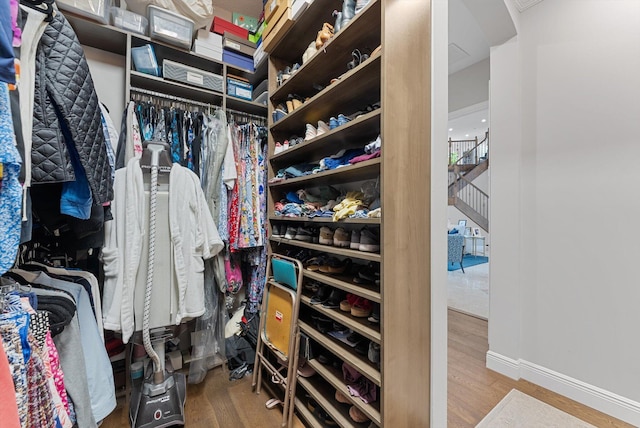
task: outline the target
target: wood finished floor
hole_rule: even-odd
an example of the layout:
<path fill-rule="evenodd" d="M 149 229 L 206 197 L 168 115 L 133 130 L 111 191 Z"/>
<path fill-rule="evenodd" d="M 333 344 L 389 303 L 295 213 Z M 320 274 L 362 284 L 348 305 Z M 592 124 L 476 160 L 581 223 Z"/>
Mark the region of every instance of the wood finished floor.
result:
<path fill-rule="evenodd" d="M 449 310 L 448 367 L 448 428 L 474 427 L 510 390 L 514 388 L 594 425 L 598 427 L 633 427 L 630 425 L 547 390 L 525 381 L 515 381 L 485 368 L 485 355 L 488 349 L 487 321 L 454 311 Z M 229 383 L 227 370 L 217 368 L 209 372 L 204 382 L 197 385 L 188 385 L 187 402 L 185 412 L 187 428 L 278 428 L 282 412 L 277 409 L 267 410 L 264 405 L 269 396 L 265 390 L 258 396 L 251 391 L 251 377 Z M 120 428 L 129 426 L 125 402 L 121 398 L 115 411 L 106 419 L 101 428 Z M 294 428 L 303 426 L 297 419 Z"/>

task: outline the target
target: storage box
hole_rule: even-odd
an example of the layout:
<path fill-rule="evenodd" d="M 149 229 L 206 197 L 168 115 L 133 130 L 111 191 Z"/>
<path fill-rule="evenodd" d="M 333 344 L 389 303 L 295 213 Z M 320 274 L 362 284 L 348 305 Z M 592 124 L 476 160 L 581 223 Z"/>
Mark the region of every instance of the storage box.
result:
<path fill-rule="evenodd" d="M 74 13 L 97 21 L 103 24 L 109 24 L 111 0 L 58 0 L 55 2 L 60 9 Z"/>
<path fill-rule="evenodd" d="M 282 15 L 282 9 L 286 8 L 291 7 L 292 0 L 269 0 L 266 4 L 264 10 L 265 19 L 268 23 L 272 22 L 276 22 L 278 20 L 277 16 Z M 277 15 L 275 19 L 274 15 Z"/>
<path fill-rule="evenodd" d="M 156 58 L 154 49 L 151 43 L 140 47 L 131 48 L 131 54 L 135 70 L 139 72 L 159 77 L 162 74 Z"/>
<path fill-rule="evenodd" d="M 253 62 L 253 58 L 235 52 L 227 49 L 223 49 L 223 61 L 234 66 L 253 72 L 255 71 Z"/>
<path fill-rule="evenodd" d="M 260 95 L 264 92 L 268 90 L 268 80 L 266 79 L 254 87 L 253 92 L 253 98 L 254 100 Z"/>
<path fill-rule="evenodd" d="M 222 51 L 222 44 L 223 38 L 220 34 L 213 33 L 206 29 L 199 29 L 197 32 L 196 41 L 201 45 L 205 45 L 213 49 Z"/>
<path fill-rule="evenodd" d="M 262 44 L 260 44 L 254 53 L 253 57 L 254 63 L 254 67 L 255 69 L 259 68 L 259 66 L 267 57 L 267 56 L 266 52 L 265 52 Z"/>
<path fill-rule="evenodd" d="M 232 23 L 236 25 L 246 29 L 251 32 L 257 30 L 259 24 L 259 20 L 258 18 L 239 13 L 234 12 L 232 16 Z"/>
<path fill-rule="evenodd" d="M 294 21 L 291 18 L 291 9 L 287 8 L 286 11 L 281 18 L 270 30 L 268 35 L 263 35 L 263 45 L 265 52 L 269 53 L 272 52 L 275 47 L 278 43 L 286 34 L 293 24 Z"/>
<path fill-rule="evenodd" d="M 222 62 L 222 54 L 223 52 L 222 48 L 214 48 L 207 44 L 203 44 L 200 40 L 196 39 L 194 43 L 194 51 L 195 53 L 216 61 Z"/>
<path fill-rule="evenodd" d="M 248 36 L 248 40 L 253 43 L 259 44 L 260 39 L 261 40 L 263 33 L 267 26 L 266 21 L 263 21 L 260 25 L 258 29 L 255 33 L 250 32 Z"/>
<path fill-rule="evenodd" d="M 151 38 L 161 40 L 173 45 L 187 49 L 191 48 L 194 32 L 195 25 L 193 21 L 179 14 L 161 8 L 156 6 L 150 5 L 148 9 L 150 27 L 149 34 Z"/>
<path fill-rule="evenodd" d="M 173 80 L 190 85 L 196 86 L 215 91 L 223 92 L 223 77 L 219 75 L 202 70 L 169 60 L 164 60 L 163 65 L 163 77 L 169 80 Z"/>
<path fill-rule="evenodd" d="M 244 39 L 248 39 L 248 30 L 247 30 L 219 17 L 220 16 L 215 16 L 212 25 L 211 31 L 219 34 L 223 35 L 225 31 L 232 33 Z"/>
<path fill-rule="evenodd" d="M 244 82 L 228 77 L 227 80 L 227 93 L 228 95 L 240 98 L 251 101 L 253 89 L 251 84 Z"/>
<path fill-rule="evenodd" d="M 148 27 L 148 21 L 146 17 L 126 10 L 118 7 L 111 7 L 111 13 L 112 25 L 130 32 L 146 35 Z"/>
<path fill-rule="evenodd" d="M 223 39 L 223 47 L 237 52 L 252 57 L 255 52 L 255 46 L 248 46 L 248 40 L 244 40 L 246 44 L 234 38 L 235 37 L 232 33 L 225 32 L 225 35 Z"/>
<path fill-rule="evenodd" d="M 277 27 L 281 20 L 286 19 L 292 20 L 291 8 L 284 7 L 280 7 L 276 13 L 273 16 L 271 21 L 269 21 L 267 26 L 263 32 L 263 40 L 268 37 L 269 34 Z"/>

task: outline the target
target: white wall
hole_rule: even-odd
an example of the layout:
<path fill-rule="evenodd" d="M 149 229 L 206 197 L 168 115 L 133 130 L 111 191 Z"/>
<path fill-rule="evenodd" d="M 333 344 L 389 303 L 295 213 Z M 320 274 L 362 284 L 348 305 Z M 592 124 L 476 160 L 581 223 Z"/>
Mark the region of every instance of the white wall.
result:
<path fill-rule="evenodd" d="M 448 96 L 449 102 L 449 112 L 453 112 L 488 100 L 489 62 L 488 58 L 450 75 L 449 76 Z"/>
<path fill-rule="evenodd" d="M 543 2 L 525 11 L 520 17 L 518 38 L 491 51 L 491 119 L 492 139 L 491 214 L 492 236 L 490 352 L 498 356 L 488 363 L 500 369 L 499 357 L 506 357 L 503 371 L 520 368 L 520 374 L 556 390 L 565 388 L 564 394 L 636 424 L 640 424 L 640 366 L 638 338 L 640 290 L 636 268 L 639 251 L 630 236 L 626 219 L 640 216 L 640 169 L 625 166 L 625 161 L 640 157 L 640 144 L 636 142 L 640 112 L 640 2 L 633 0 L 563 0 Z"/>
<path fill-rule="evenodd" d="M 83 49 L 86 56 L 94 84 L 99 100 L 106 105 L 117 129 L 120 129 L 121 119 L 125 104 L 125 69 L 126 61 L 124 56 L 119 55 L 97 49 L 84 45 Z"/>

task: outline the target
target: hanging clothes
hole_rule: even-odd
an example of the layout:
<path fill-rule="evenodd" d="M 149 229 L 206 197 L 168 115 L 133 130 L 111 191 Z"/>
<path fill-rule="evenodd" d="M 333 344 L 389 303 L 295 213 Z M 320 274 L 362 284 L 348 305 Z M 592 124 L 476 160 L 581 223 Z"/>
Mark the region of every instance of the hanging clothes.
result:
<path fill-rule="evenodd" d="M 0 388 L 0 420 L 2 420 L 3 427 L 10 428 L 20 428 L 21 426 L 16 399 L 16 395 L 13 389 L 4 387 L 6 388 Z M 12 385 L 14 381 L 13 382 L 12 372 L 7 355 L 4 350 L 4 346 L 0 346 L 0 385 Z M 0 337 L 0 341 L 4 342 L 4 339 Z"/>
<path fill-rule="evenodd" d="M 0 162 L 2 181 L 0 192 L 0 234 L 0 275 L 4 274 L 13 264 L 16 258 L 18 247 L 20 242 L 22 190 L 19 180 L 21 161 L 15 142 L 8 87 L 6 83 L 0 83 Z"/>

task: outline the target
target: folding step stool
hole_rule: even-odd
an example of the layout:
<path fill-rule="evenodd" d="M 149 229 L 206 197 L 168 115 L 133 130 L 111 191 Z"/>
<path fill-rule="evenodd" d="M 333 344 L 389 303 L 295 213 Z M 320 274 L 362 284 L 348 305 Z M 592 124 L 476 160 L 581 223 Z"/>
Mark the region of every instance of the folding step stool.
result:
<path fill-rule="evenodd" d="M 283 409 L 282 427 L 291 426 L 293 416 L 300 338 L 298 320 L 303 274 L 303 266 L 299 260 L 282 255 L 272 255 L 268 257 L 266 280 L 261 309 L 260 323 L 252 383 L 256 393 L 260 394 L 263 366 L 271 375 L 273 381 L 283 386 L 285 392 L 284 396 Z M 282 363 L 286 364 L 287 372 L 286 377 L 268 360 L 264 344 Z"/>

